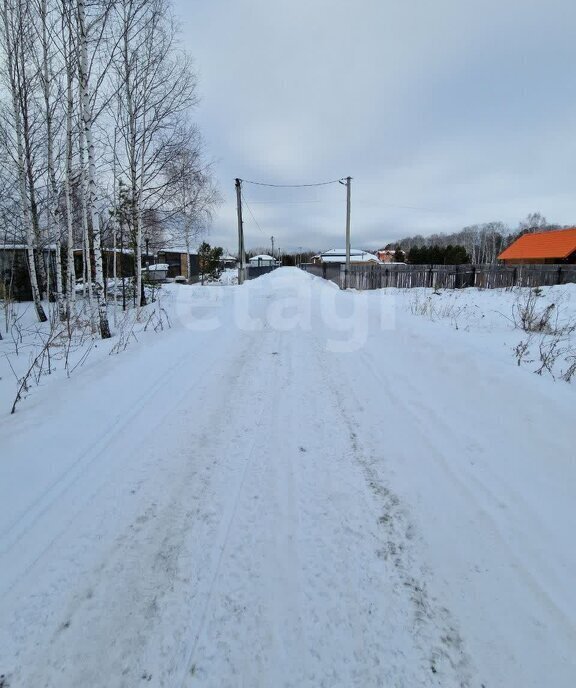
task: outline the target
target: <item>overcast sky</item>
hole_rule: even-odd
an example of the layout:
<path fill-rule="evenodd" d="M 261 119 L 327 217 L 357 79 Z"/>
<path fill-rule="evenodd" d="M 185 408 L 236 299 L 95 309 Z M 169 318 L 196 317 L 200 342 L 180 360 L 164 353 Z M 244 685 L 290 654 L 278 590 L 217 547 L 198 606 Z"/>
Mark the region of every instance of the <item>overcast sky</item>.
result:
<path fill-rule="evenodd" d="M 571 0 L 182 0 L 175 0 L 175 11 L 181 20 L 182 42 L 196 62 L 201 102 L 196 114 L 225 199 L 211 228 L 210 241 L 236 250 L 234 178 L 286 184 L 317 182 L 352 175 L 352 245 L 361 248 L 375 248 L 410 234 L 457 230 L 468 224 L 500 219 L 513 227 L 531 211 L 541 211 L 551 222 L 576 224 L 576 1 Z M 341 247 L 345 229 L 345 188 L 338 184 L 310 189 L 284 190 L 244 185 L 245 199 L 255 218 L 244 208 L 246 246 L 268 246 L 273 234 L 280 249 Z"/>

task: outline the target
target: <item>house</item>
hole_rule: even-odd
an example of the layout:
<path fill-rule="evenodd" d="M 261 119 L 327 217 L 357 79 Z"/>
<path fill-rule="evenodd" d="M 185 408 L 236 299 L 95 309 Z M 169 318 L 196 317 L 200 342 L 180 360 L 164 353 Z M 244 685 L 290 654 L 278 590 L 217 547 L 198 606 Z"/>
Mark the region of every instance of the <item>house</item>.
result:
<path fill-rule="evenodd" d="M 382 263 L 386 263 L 388 264 L 393 263 L 404 262 L 405 258 L 405 252 L 400 249 L 396 250 L 388 249 L 376 250 L 376 254 L 378 258 Z M 399 253 L 400 261 L 396 261 L 396 254 Z"/>
<path fill-rule="evenodd" d="M 267 254 L 259 254 L 249 259 L 248 263 L 250 267 L 267 267 L 274 266 L 278 263 L 275 258 Z"/>
<path fill-rule="evenodd" d="M 26 244 L 10 243 L 0 243 L 0 290 L 11 298 L 20 301 L 32 301 L 32 294 L 30 282 L 27 249 Z M 50 274 L 51 289 L 55 289 L 55 274 L 56 266 L 55 255 L 56 249 L 55 245 L 43 247 L 42 251 L 35 250 L 35 260 L 37 271 L 42 267 L 45 275 Z"/>
<path fill-rule="evenodd" d="M 576 264 L 576 228 L 569 229 L 523 234 L 499 255 L 498 259 L 507 264 L 517 265 L 524 264 Z"/>
<path fill-rule="evenodd" d="M 198 278 L 200 273 L 200 269 L 198 253 L 194 251 L 189 251 L 184 247 L 171 247 L 158 250 L 156 262 L 168 265 L 168 278 L 182 277 L 189 279 Z"/>
<path fill-rule="evenodd" d="M 134 277 L 134 251 L 129 248 L 118 248 L 102 247 L 102 257 L 103 273 L 105 278 L 113 277 L 115 269 L 117 277 Z M 75 274 L 78 279 L 83 277 L 84 271 L 84 252 L 82 248 L 73 249 Z M 94 275 L 94 257 L 91 251 L 92 272 Z M 146 257 L 143 253 L 142 260 L 142 265 L 146 264 Z"/>
<path fill-rule="evenodd" d="M 332 249 L 316 256 L 314 256 L 313 261 L 319 264 L 346 264 L 346 249 Z M 381 261 L 373 254 L 366 251 L 355 249 L 350 249 L 350 262 L 352 265 L 365 264 L 381 264 Z"/>
<path fill-rule="evenodd" d="M 235 256 L 227 255 L 222 255 L 219 261 L 221 268 L 236 268 L 238 264 L 238 260 Z"/>

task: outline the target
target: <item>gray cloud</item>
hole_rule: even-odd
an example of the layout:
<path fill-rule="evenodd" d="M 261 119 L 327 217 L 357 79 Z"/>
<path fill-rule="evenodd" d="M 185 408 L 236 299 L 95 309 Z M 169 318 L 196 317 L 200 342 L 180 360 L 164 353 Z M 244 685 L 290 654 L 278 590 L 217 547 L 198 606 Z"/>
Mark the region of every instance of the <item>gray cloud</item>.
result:
<path fill-rule="evenodd" d="M 352 226 L 355 246 L 377 247 L 406 234 L 451 231 L 471 223 L 499 219 L 513 225 L 530 211 L 541 210 L 550 220 L 564 224 L 576 221 L 574 120 L 576 101 L 573 45 L 576 7 L 572 0 L 482 0 L 393 0 L 214 0 L 207 2 L 175 0 L 176 11 L 181 19 L 183 43 L 197 61 L 202 99 L 197 116 L 216 166 L 225 202 L 218 212 L 211 234 L 213 240 L 234 250 L 236 237 L 233 177 L 291 184 L 353 175 Z M 257 223 L 245 212 L 247 245 L 266 244 L 272 233 L 282 248 L 326 248 L 343 243 L 345 190 L 340 186 L 284 191 L 246 186 L 244 192 Z"/>

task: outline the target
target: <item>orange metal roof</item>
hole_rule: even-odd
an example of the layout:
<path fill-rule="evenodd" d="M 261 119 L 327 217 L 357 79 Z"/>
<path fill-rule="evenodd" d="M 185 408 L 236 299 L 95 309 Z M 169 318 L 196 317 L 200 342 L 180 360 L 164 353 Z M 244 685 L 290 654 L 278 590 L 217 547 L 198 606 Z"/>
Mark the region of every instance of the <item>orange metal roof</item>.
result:
<path fill-rule="evenodd" d="M 576 228 L 569 229 L 525 234 L 518 239 L 500 254 L 498 258 L 502 260 L 527 259 L 562 259 L 567 258 L 576 251 Z"/>

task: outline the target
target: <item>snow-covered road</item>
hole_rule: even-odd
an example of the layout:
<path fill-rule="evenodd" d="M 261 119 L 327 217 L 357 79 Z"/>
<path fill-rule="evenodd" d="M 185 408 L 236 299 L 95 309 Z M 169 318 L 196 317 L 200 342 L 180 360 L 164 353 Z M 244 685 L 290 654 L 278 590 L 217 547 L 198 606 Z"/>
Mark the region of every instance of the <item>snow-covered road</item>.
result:
<path fill-rule="evenodd" d="M 473 687 L 572 688 L 576 683 L 576 468 L 574 391 L 499 360 L 468 335 L 398 311 L 393 295 L 345 293 L 294 269 L 282 269 L 241 287 L 180 288 L 174 308 L 174 328 L 144 340 L 123 355 L 97 360 L 72 381 L 60 380 L 39 392 L 15 417 L 0 419 L 2 499 L 0 505 L 0 672 L 10 688 L 189 687 Z"/>

